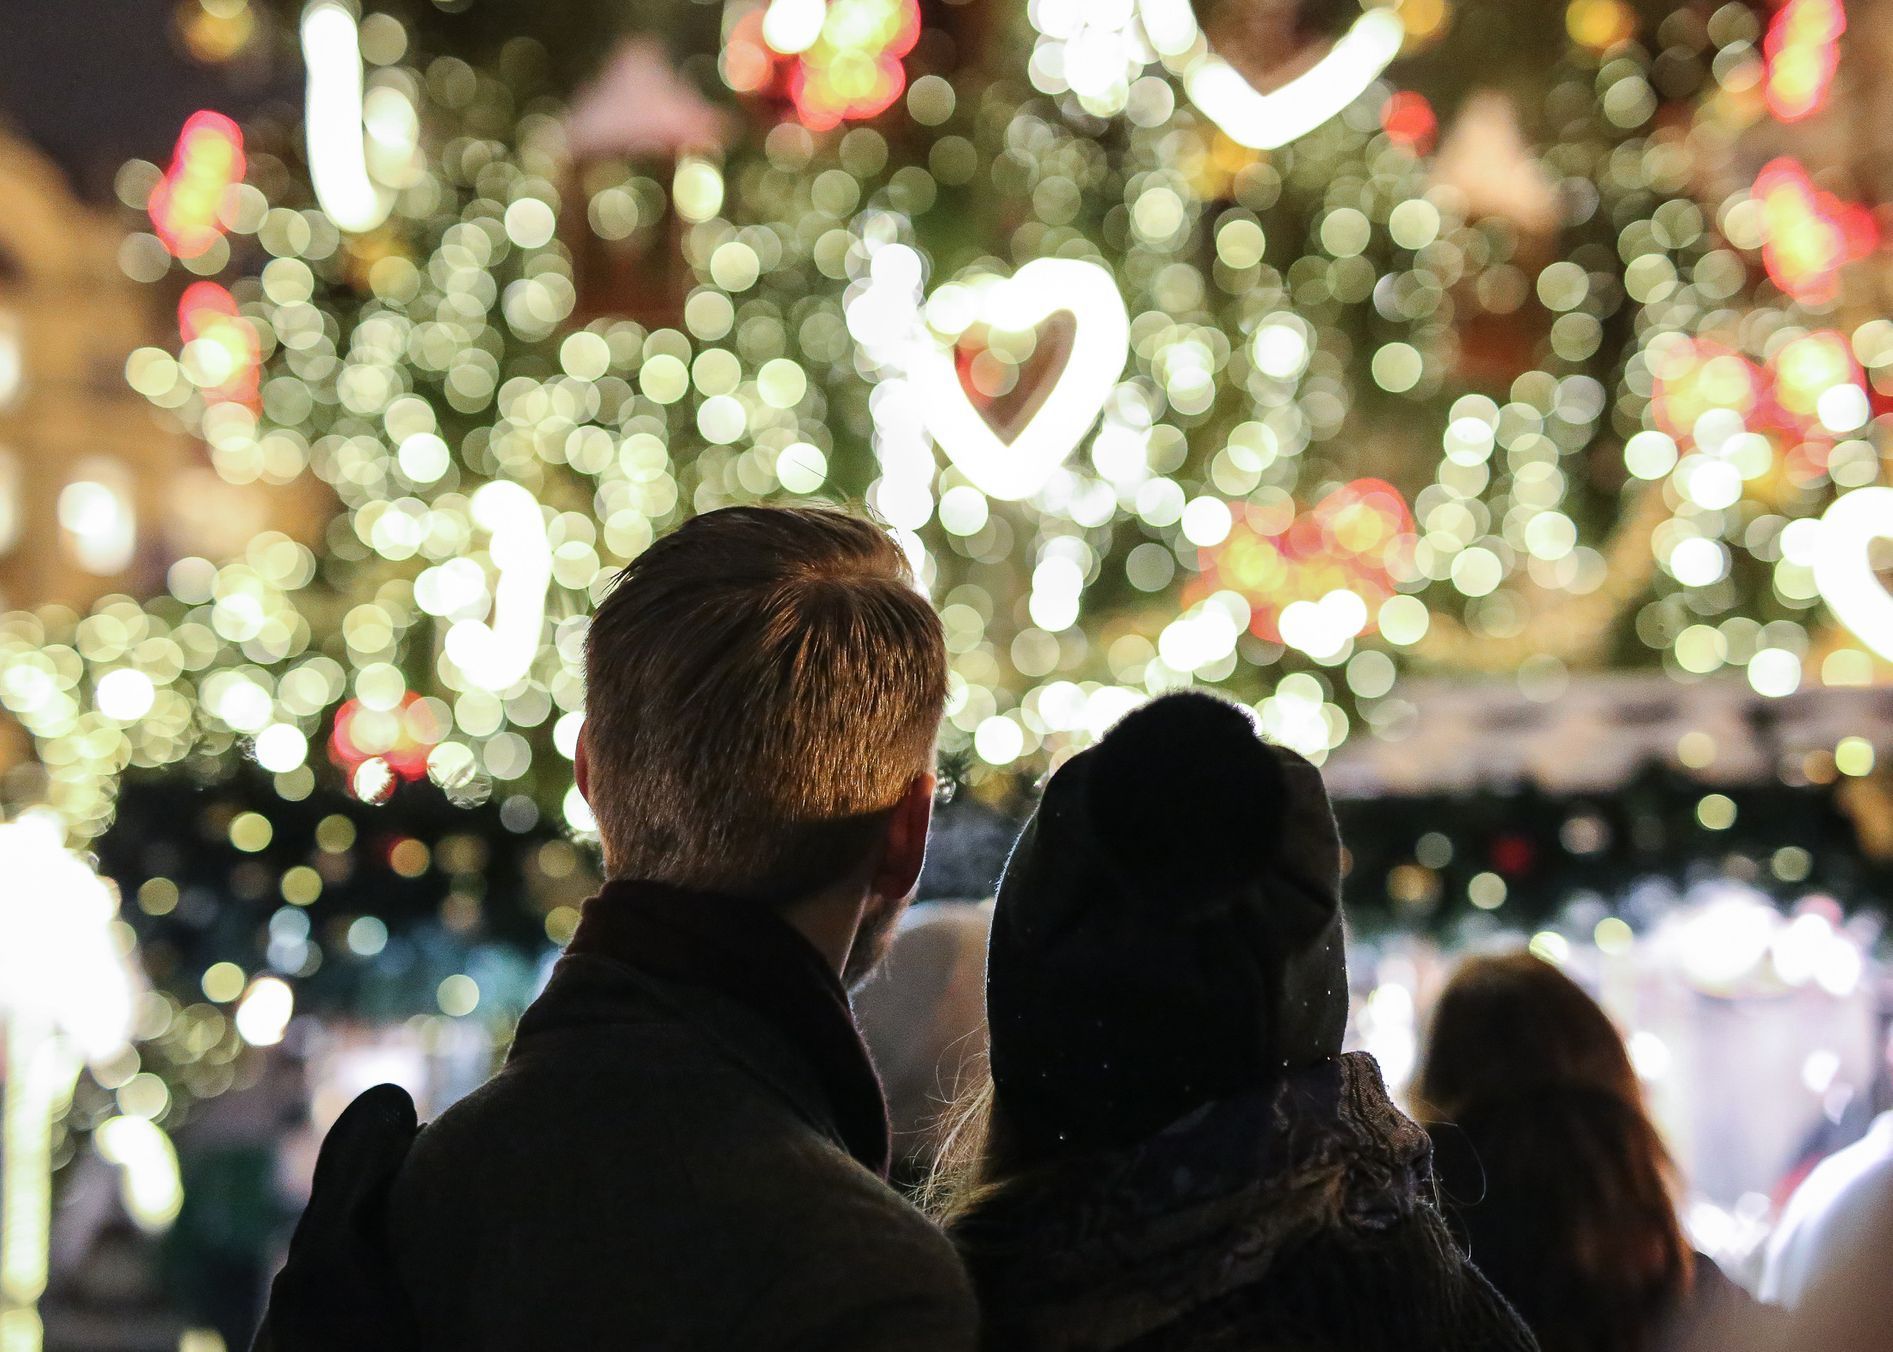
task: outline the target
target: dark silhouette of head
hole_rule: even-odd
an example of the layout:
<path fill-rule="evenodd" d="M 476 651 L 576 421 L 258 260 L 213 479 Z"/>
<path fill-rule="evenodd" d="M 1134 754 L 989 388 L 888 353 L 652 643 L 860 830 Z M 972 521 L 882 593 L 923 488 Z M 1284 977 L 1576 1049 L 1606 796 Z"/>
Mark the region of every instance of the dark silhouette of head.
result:
<path fill-rule="evenodd" d="M 1125 717 L 1097 744 L 1058 768 L 1007 864 L 996 902 L 987 965 L 990 1079 L 966 1091 L 931 1189 L 935 1210 L 952 1217 L 1029 1171 L 1136 1144 L 1204 1104 L 1251 1092 L 1340 1053 L 1347 1012 L 1338 831 L 1318 770 L 1301 756 L 1262 741 L 1245 710 L 1194 691 L 1162 696 Z"/>

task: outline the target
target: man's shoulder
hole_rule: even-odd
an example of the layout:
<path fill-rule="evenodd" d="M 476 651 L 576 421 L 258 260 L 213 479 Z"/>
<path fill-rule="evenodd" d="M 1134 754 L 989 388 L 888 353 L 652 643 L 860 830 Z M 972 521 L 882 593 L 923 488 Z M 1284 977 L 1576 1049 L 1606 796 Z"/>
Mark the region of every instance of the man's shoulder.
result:
<path fill-rule="evenodd" d="M 823 1167 L 827 1138 L 789 1103 L 739 1066 L 703 1048 L 688 1033 L 674 1028 L 646 1027 L 620 1030 L 582 1030 L 550 1035 L 526 1055 L 516 1056 L 493 1078 L 437 1116 L 417 1136 L 405 1175 L 434 1173 L 471 1183 L 463 1171 L 500 1167 L 513 1176 L 545 1176 L 578 1171 L 607 1188 L 616 1177 L 633 1174 L 702 1185 L 717 1175 L 767 1157 L 778 1167 Z M 720 1160 L 721 1169 L 695 1168 L 698 1161 Z"/>
<path fill-rule="evenodd" d="M 1808 1284 L 1830 1265 L 1844 1265 L 1854 1252 L 1880 1249 L 1893 1238 L 1893 1113 L 1882 1113 L 1862 1139 L 1830 1155 L 1809 1172 L 1789 1200 L 1781 1220 L 1770 1239 L 1761 1288 L 1763 1299 L 1795 1305 L 1805 1296 Z"/>
<path fill-rule="evenodd" d="M 655 1022 L 625 1027 L 586 1027 L 541 1034 L 490 1080 L 421 1129 L 396 1186 L 397 1207 L 454 1210 L 477 1201 L 504 1204 L 515 1220 L 584 1195 L 603 1204 L 590 1213 L 611 1226 L 661 1225 L 674 1207 L 731 1218 L 795 1207 L 809 1224 L 844 1210 L 863 1221 L 878 1212 L 904 1224 L 913 1213 L 891 1190 L 850 1158 L 794 1098 L 687 1026 Z"/>
<path fill-rule="evenodd" d="M 396 1266 L 425 1326 L 461 1347 L 594 1346 L 628 1326 L 646 1330 L 645 1346 L 921 1349 L 970 1347 L 971 1305 L 963 1274 L 945 1237 L 839 1145 L 814 1069 L 777 1030 L 738 1003 L 641 977 L 602 960 L 568 959 L 521 1026 L 518 1042 L 501 1073 L 421 1131 L 395 1184 L 388 1215 Z"/>
<path fill-rule="evenodd" d="M 818 1130 L 756 1095 L 751 1116 L 729 1103 L 713 1112 L 691 1102 L 635 1102 L 631 1092 L 578 1113 L 549 1099 L 533 1076 L 511 1068 L 422 1131 L 395 1186 L 390 1218 L 397 1266 L 428 1327 L 466 1329 L 469 1307 L 507 1328 L 573 1320 L 571 1345 L 632 1319 L 669 1336 L 685 1329 L 727 1329 L 702 1345 L 845 1348 L 970 1349 L 975 1315 L 963 1270 L 951 1245 L 935 1226 Z M 554 1293 L 573 1287 L 588 1292 L 576 1305 Z"/>

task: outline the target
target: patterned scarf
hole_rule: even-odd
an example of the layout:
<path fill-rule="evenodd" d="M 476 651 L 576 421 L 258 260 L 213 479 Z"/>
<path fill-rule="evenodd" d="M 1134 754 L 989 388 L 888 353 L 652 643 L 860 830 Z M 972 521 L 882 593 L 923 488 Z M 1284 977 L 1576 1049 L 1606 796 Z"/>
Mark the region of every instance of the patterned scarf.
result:
<path fill-rule="evenodd" d="M 983 1302 L 1021 1348 L 1118 1349 L 1148 1338 L 1160 1344 L 1162 1330 L 1264 1282 L 1280 1256 L 1311 1238 L 1381 1233 L 1413 1218 L 1444 1233 L 1430 1205 L 1429 1138 L 1391 1103 L 1372 1057 L 1355 1052 L 1290 1074 L 1272 1086 L 1200 1109 L 1134 1149 L 1076 1161 L 1009 1183 L 955 1227 L 954 1234 L 977 1278 Z M 1442 1253 L 1448 1269 L 1457 1267 L 1456 1255 Z"/>

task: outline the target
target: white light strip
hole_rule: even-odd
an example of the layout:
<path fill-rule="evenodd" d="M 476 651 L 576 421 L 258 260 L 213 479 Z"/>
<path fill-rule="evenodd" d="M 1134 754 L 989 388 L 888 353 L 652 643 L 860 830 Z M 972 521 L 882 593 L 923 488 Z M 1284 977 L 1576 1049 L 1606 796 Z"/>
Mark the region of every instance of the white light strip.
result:
<path fill-rule="evenodd" d="M 305 134 L 310 175 L 319 204 L 341 230 L 356 233 L 372 230 L 384 221 L 392 209 L 395 193 L 375 183 L 368 174 L 363 133 L 363 74 L 357 21 L 352 11 L 336 0 L 315 0 L 304 11 L 299 32 L 306 69 Z"/>
<path fill-rule="evenodd" d="M 49 1262 L 52 1125 L 68 1106 L 76 1078 L 87 1056 L 96 1062 L 125 1048 L 133 1021 L 131 977 L 110 928 L 116 913 L 116 897 L 92 869 L 63 845 L 64 822 L 46 812 L 34 809 L 0 826 L 0 948 L 0 1064 L 6 1068 L 0 1092 L 0 1352 L 39 1352 L 44 1335 L 36 1305 L 46 1286 Z"/>
<path fill-rule="evenodd" d="M 0 1352 L 39 1352 L 44 1337 L 36 1306 L 47 1282 L 50 1239 L 52 1120 L 62 1101 L 61 1082 L 75 1080 L 80 1063 L 64 1051 L 49 1025 L 35 1023 L 22 1014 L 4 1021 L 8 1073 L 0 1103 L 0 1238 Z"/>
<path fill-rule="evenodd" d="M 1274 149 L 1303 136 L 1340 113 L 1375 81 L 1401 50 L 1405 29 L 1392 9 L 1377 8 L 1363 14 L 1315 65 L 1274 91 L 1263 95 L 1227 60 L 1207 51 L 1186 63 L 1182 81 L 1191 100 L 1234 141 L 1251 149 Z M 1176 0 L 1145 0 L 1143 11 L 1146 28 L 1154 44 L 1167 54 L 1183 54 L 1193 43 L 1184 40 L 1187 7 Z"/>

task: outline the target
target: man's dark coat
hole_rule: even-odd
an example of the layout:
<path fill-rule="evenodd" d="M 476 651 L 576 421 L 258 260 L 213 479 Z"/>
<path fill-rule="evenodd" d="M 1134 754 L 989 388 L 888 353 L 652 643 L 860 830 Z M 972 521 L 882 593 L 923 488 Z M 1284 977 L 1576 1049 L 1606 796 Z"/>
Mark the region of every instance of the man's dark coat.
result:
<path fill-rule="evenodd" d="M 835 978 L 801 937 L 753 902 L 624 892 L 616 883 L 588 904 L 580 935 L 523 1021 L 502 1072 L 420 1132 L 386 1195 L 385 1230 L 394 1284 L 423 1350 L 577 1349 L 779 1352 L 970 1352 L 978 1318 L 961 1265 L 944 1237 L 882 1182 L 888 1140 L 878 1089 Z M 287 1328 L 268 1345 L 285 1350 L 311 1345 Z"/>

